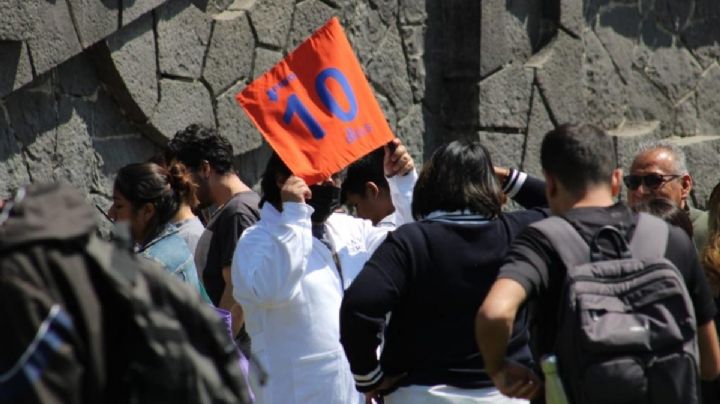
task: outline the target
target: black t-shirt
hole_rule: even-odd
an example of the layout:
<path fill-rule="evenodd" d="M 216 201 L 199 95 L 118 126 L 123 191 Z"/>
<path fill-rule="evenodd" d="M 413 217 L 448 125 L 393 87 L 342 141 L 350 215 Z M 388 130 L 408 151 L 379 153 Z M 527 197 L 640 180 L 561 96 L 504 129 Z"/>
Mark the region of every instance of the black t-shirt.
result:
<path fill-rule="evenodd" d="M 256 192 L 249 191 L 236 194 L 221 208 L 211 217 L 198 243 L 195 254 L 195 263 L 206 290 L 213 303 L 218 305 L 225 287 L 225 283 L 222 274 L 222 269 L 231 265 L 236 244 L 243 231 L 254 224 L 259 218 L 258 206 L 260 199 Z"/>
<path fill-rule="evenodd" d="M 500 271 L 499 278 L 507 278 L 515 280 L 524 287 L 532 304 L 538 335 L 536 335 L 536 354 L 540 356 L 552 352 L 554 348 L 561 294 L 566 274 L 566 269 L 557 253 L 543 234 L 532 228 L 527 228 L 514 242 Z M 698 326 L 704 324 L 715 316 L 716 309 L 709 286 L 698 259 L 694 245 L 682 229 L 671 225 L 665 257 L 675 264 L 683 276 L 695 309 Z M 610 207 L 592 207 L 574 208 L 563 215 L 579 232 L 586 241 L 590 240 L 597 230 L 606 225 L 613 225 L 629 240 L 634 232 L 637 222 L 637 216 L 624 203 L 618 203 Z M 612 254 L 609 250 L 604 252 Z"/>

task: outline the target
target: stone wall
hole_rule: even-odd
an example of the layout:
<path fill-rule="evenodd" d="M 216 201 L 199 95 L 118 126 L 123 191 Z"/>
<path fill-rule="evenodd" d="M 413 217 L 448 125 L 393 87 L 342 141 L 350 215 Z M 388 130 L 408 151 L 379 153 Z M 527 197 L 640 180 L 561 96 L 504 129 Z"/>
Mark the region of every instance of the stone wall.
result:
<path fill-rule="evenodd" d="M 539 146 L 543 133 L 562 122 L 587 120 L 612 131 L 616 138 L 616 154 L 623 165 L 629 164 L 635 146 L 644 139 L 670 138 L 686 149 L 697 186 L 693 199 L 701 207 L 718 179 L 720 106 L 715 96 L 720 88 L 720 1 L 707 0 L 234 0 L 0 0 L 0 197 L 27 181 L 66 178 L 79 186 L 99 204 L 107 206 L 112 174 L 122 165 L 150 157 L 175 131 L 194 121 L 218 127 L 234 144 L 240 174 L 248 183 L 256 183 L 269 150 L 233 99 L 238 91 L 277 62 L 331 16 L 339 16 L 392 127 L 421 162 L 441 142 L 454 139 L 480 139 L 493 151 L 496 162 L 539 173 Z"/>

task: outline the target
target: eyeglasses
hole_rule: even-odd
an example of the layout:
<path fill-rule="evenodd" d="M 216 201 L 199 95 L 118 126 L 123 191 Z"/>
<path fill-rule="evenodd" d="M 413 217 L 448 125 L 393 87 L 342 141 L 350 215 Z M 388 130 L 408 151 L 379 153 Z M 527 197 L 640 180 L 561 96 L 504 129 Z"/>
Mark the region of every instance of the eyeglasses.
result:
<path fill-rule="evenodd" d="M 628 175 L 623 177 L 623 181 L 627 188 L 633 191 L 637 190 L 642 183 L 647 188 L 651 190 L 656 190 L 661 187 L 665 183 L 680 177 L 682 176 L 678 174 L 670 174 L 664 175 L 655 173 L 651 173 L 643 176 L 635 175 Z"/>

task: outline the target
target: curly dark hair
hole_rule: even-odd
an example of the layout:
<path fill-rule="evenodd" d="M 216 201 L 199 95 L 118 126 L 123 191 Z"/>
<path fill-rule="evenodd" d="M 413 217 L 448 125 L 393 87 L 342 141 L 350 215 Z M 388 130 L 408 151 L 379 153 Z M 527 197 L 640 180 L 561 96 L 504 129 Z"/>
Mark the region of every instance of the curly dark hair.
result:
<path fill-rule="evenodd" d="M 216 129 L 196 124 L 192 124 L 184 129 L 177 132 L 171 141 L 167 144 L 166 161 L 176 160 L 181 162 L 187 167 L 193 170 L 197 170 L 200 166 L 203 160 L 207 161 L 212 168 L 219 174 L 224 174 L 233 171 L 232 159 L 234 154 L 232 145 L 224 136 L 220 135 Z"/>

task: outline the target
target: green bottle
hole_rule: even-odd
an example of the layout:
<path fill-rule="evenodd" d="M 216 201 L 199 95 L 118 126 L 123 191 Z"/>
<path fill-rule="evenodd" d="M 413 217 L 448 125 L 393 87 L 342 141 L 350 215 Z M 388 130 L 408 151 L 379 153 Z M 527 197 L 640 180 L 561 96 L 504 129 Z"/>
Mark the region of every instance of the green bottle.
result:
<path fill-rule="evenodd" d="M 545 378 L 545 394 L 546 404 L 569 404 L 563 385 L 557 370 L 557 359 L 555 355 L 547 355 L 542 358 L 541 365 Z"/>

